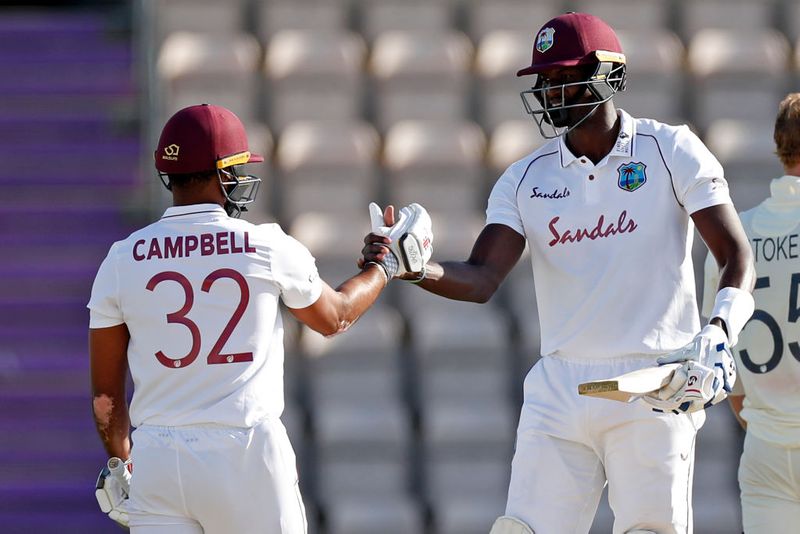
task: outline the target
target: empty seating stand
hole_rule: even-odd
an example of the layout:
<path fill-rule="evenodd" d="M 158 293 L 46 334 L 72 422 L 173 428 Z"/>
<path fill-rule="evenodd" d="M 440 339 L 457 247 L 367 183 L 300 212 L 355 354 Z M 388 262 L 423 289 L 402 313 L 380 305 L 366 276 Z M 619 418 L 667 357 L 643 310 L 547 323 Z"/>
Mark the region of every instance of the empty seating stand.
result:
<path fill-rule="evenodd" d="M 692 78 L 692 89 L 690 99 L 693 105 L 692 119 L 702 131 L 715 119 L 774 120 L 778 104 L 788 90 L 790 55 L 790 45 L 785 35 L 773 29 L 749 29 L 747 43 L 741 40 L 741 30 L 709 28 L 698 31 L 691 40 L 688 49 L 688 65 Z"/>
<path fill-rule="evenodd" d="M 349 27 L 350 11 L 347 0 L 263 0 L 256 5 L 258 28 L 258 35 L 262 42 L 266 42 L 275 34 L 283 30 L 309 30 L 319 33 L 333 33 L 343 31 Z"/>
<path fill-rule="evenodd" d="M 276 193 L 278 200 L 276 208 L 282 221 L 289 223 L 303 213 L 321 213 L 350 218 L 359 217 L 368 222 L 367 203 L 379 198 L 378 163 L 380 144 L 379 137 L 373 126 L 367 122 L 354 120 L 291 121 L 283 130 L 280 136 L 275 159 L 278 183 Z M 356 255 L 360 249 L 355 245 L 350 252 Z"/>
<path fill-rule="evenodd" d="M 461 217 L 479 211 L 485 202 L 483 178 L 483 161 L 486 143 L 485 135 L 480 127 L 471 121 L 444 120 L 406 120 L 397 123 L 387 132 L 384 143 L 383 158 L 386 175 L 387 196 L 389 201 L 402 206 L 415 201 L 425 206 L 435 215 L 457 215 Z"/>
<path fill-rule="evenodd" d="M 526 114 L 519 92 L 532 88 L 534 77 L 516 77 L 516 71 L 530 63 L 531 55 L 530 32 L 499 29 L 485 34 L 479 42 L 475 58 L 474 71 L 477 81 L 478 95 L 476 102 L 479 121 L 487 131 L 493 131 L 502 122 L 527 118 L 535 128 L 533 121 Z"/>
<path fill-rule="evenodd" d="M 467 116 L 470 93 L 470 72 L 474 47 L 466 35 L 457 31 L 391 30 L 380 34 L 373 44 L 369 65 L 373 81 L 375 120 L 383 132 L 401 120 L 457 120 Z"/>
<path fill-rule="evenodd" d="M 267 84 L 267 111 L 272 129 L 280 131 L 290 122 L 300 120 L 355 120 L 361 116 L 364 96 L 364 66 L 367 50 L 363 38 L 358 34 L 348 31 L 323 31 L 298 29 L 277 31 L 268 41 L 264 64 L 264 72 Z"/>
<path fill-rule="evenodd" d="M 685 123 L 684 107 L 687 78 L 684 73 L 685 48 L 679 38 L 674 32 L 658 28 L 638 29 L 618 31 L 621 43 L 626 53 L 627 67 L 627 74 L 626 90 L 614 99 L 617 105 L 634 116 L 654 119 L 671 124 Z"/>
<path fill-rule="evenodd" d="M 245 122 L 255 122 L 256 114 L 257 67 L 261 54 L 261 47 L 254 36 L 244 33 L 230 33 L 224 34 L 192 32 L 172 32 L 164 41 L 158 61 L 158 71 L 164 85 L 163 89 L 166 97 L 164 120 L 180 109 L 199 103 L 206 103 L 226 107 L 235 113 Z"/>

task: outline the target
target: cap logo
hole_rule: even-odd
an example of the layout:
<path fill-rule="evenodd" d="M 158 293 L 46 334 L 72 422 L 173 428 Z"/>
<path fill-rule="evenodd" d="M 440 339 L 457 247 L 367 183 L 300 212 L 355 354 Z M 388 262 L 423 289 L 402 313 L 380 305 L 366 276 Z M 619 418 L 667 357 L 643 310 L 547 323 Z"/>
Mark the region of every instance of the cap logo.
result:
<path fill-rule="evenodd" d="M 546 52 L 549 49 L 553 46 L 555 29 L 550 27 L 542 29 L 537 36 L 535 46 L 536 50 L 542 53 Z"/>
<path fill-rule="evenodd" d="M 164 154 L 166 154 L 162 156 L 162 159 L 174 161 L 177 161 L 179 153 L 180 147 L 174 143 L 164 147 Z"/>

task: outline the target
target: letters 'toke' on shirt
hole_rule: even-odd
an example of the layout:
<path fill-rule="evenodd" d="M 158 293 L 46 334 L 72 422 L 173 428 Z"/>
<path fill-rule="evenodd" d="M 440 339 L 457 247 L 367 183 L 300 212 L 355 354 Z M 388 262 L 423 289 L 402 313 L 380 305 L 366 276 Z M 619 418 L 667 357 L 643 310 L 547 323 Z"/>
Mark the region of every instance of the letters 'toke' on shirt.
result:
<path fill-rule="evenodd" d="M 661 354 L 678 349 L 690 341 L 700 329 L 691 252 L 694 226 L 689 215 L 705 207 L 732 202 L 721 165 L 695 134 L 685 126 L 675 127 L 647 119 L 635 119 L 622 110 L 617 110 L 622 123 L 617 140 L 609 154 L 595 166 L 588 158 L 572 155 L 562 137 L 549 141 L 531 154 L 511 165 L 497 181 L 488 201 L 486 224 L 505 224 L 526 238 L 530 249 L 540 324 L 542 354 L 577 359 L 599 359 Z"/>
<path fill-rule="evenodd" d="M 739 335 L 737 344 L 732 350 L 737 366 L 737 379 L 733 395 L 746 395 L 741 415 L 747 422 L 747 430 L 763 440 L 785 447 L 800 447 L 800 397 L 797 386 L 800 381 L 800 330 L 797 325 L 800 318 L 800 198 L 797 194 L 800 178 L 793 176 L 785 176 L 771 181 L 771 196 L 752 209 L 739 214 L 752 249 L 757 276 L 754 294 L 757 310 Z M 708 254 L 705 264 L 705 281 L 703 299 L 703 314 L 707 317 L 712 311 L 719 281 L 719 270 L 713 255 Z"/>
<path fill-rule="evenodd" d="M 229 217 L 222 208 L 212 203 L 168 208 L 160 220 L 113 244 L 97 273 L 90 300 L 90 328 L 103 328 L 125 323 L 131 335 L 127 357 L 135 387 L 129 412 L 133 426 L 145 424 L 172 426 L 194 424 L 218 424 L 248 428 L 268 416 L 279 417 L 283 409 L 283 328 L 278 299 L 293 309 L 307 307 L 319 298 L 322 287 L 313 256 L 303 245 L 284 233 L 278 224 L 257 225 Z"/>

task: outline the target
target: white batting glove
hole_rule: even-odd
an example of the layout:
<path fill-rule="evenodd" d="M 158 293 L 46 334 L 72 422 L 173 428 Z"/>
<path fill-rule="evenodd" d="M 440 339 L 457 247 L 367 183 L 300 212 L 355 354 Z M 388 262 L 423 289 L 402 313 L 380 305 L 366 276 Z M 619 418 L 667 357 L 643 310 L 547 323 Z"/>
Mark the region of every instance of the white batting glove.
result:
<path fill-rule="evenodd" d="M 383 213 L 380 207 L 374 202 L 369 205 L 370 215 L 373 233 L 391 238 L 390 253 L 381 264 L 386 271 L 388 278 L 399 277 L 407 273 L 416 275 L 418 280 L 423 280 L 425 273 L 425 267 L 432 254 L 433 246 L 432 222 L 425 208 L 415 202 L 401 209 L 394 225 L 390 227 L 384 225 Z"/>
<path fill-rule="evenodd" d="M 660 365 L 672 363 L 683 363 L 681 367 L 676 370 L 670 383 L 656 391 L 642 398 L 658 410 L 688 413 L 700 410 L 720 402 L 731 392 L 736 379 L 736 365 L 729 348 L 727 335 L 720 327 L 713 325 L 706 325 L 691 342 L 682 348 L 657 360 Z"/>
<path fill-rule="evenodd" d="M 113 457 L 108 460 L 107 465 L 101 470 L 96 483 L 95 496 L 101 510 L 113 520 L 125 528 L 129 527 L 129 518 L 127 510 L 127 502 L 130 490 L 131 473 L 129 469 L 130 461 L 123 461 L 119 458 Z"/>

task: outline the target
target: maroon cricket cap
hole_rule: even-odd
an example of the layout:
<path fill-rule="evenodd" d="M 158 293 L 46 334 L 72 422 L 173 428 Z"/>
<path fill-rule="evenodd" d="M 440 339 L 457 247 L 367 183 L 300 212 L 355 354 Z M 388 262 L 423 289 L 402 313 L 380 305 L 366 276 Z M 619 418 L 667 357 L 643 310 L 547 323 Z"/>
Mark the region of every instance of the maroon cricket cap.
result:
<path fill-rule="evenodd" d="M 247 137 L 243 124 L 234 113 L 223 107 L 205 104 L 184 108 L 173 115 L 164 126 L 155 153 L 155 165 L 158 171 L 170 174 L 180 174 L 209 171 L 238 164 L 264 162 L 263 157 L 249 152 Z"/>
<path fill-rule="evenodd" d="M 522 76 L 539 73 L 550 68 L 575 66 L 595 63 L 599 60 L 625 63 L 625 58 L 619 41 L 613 29 L 601 19 L 590 14 L 570 12 L 552 19 L 543 26 L 537 34 L 533 48 L 531 66 L 517 71 L 517 76 Z"/>

